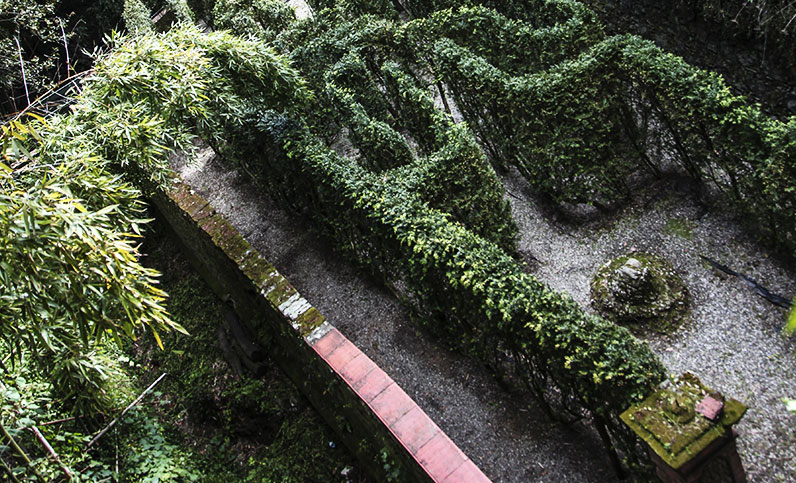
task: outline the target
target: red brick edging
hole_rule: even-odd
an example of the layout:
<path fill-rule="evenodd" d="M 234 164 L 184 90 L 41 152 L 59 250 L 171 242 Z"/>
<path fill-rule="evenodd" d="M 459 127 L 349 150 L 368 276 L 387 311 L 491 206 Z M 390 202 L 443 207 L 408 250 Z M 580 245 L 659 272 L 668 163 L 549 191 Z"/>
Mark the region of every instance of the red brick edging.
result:
<path fill-rule="evenodd" d="M 313 348 L 371 409 L 402 445 L 422 467 L 433 481 L 443 483 L 466 482 L 486 482 L 490 481 L 480 470 L 389 376 L 335 328 L 324 324 L 306 338 Z"/>

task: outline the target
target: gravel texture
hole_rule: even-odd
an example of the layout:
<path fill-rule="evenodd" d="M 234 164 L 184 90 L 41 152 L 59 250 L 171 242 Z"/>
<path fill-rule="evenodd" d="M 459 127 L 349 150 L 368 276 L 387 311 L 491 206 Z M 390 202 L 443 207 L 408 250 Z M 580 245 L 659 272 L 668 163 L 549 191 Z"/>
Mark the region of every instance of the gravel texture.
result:
<path fill-rule="evenodd" d="M 547 418 L 540 408 L 529 406 L 522 396 L 502 389 L 483 365 L 446 349 L 444 343 L 421 331 L 390 293 L 371 278 L 339 258 L 325 241 L 318 238 L 306 223 L 277 208 L 242 176 L 223 167 L 210 150 L 204 150 L 196 162 L 179 168 L 182 178 L 204 196 L 241 231 L 248 241 L 276 266 L 327 319 L 388 373 L 483 471 L 494 481 L 507 482 L 547 481 L 552 482 L 609 482 L 615 479 L 605 452 L 595 432 L 581 425 L 566 427 Z"/>
<path fill-rule="evenodd" d="M 695 373 L 709 386 L 748 405 L 750 409 L 737 427 L 740 454 L 750 481 L 796 481 L 796 417 L 786 411 L 781 397 L 796 398 L 796 337 L 790 339 L 781 333 L 788 313 L 760 297 L 742 281 L 712 268 L 698 257 L 703 255 L 752 278 L 773 292 L 790 298 L 796 291 L 796 272 L 763 248 L 749 235 L 753 230 L 743 229 L 735 219 L 716 210 L 709 211 L 696 202 L 689 182 L 675 178 L 656 181 L 646 187 L 633 205 L 612 216 L 563 216 L 532 197 L 525 180 L 514 170 L 504 176 L 504 183 L 509 191 L 514 216 L 520 228 L 519 246 L 534 274 L 554 288 L 568 293 L 584 307 L 589 307 L 589 283 L 599 267 L 608 260 L 635 250 L 651 252 L 668 259 L 686 283 L 691 297 L 691 313 L 679 329 L 667 336 L 648 335 L 651 347 L 664 361 L 673 376 L 687 370 Z"/>

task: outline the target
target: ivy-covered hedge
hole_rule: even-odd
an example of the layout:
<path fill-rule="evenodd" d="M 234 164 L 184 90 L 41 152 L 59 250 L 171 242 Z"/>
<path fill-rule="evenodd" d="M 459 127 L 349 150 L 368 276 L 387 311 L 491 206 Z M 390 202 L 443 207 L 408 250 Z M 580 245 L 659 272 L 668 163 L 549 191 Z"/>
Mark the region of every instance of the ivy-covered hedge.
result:
<path fill-rule="evenodd" d="M 395 22 L 367 15 L 348 21 L 339 12 L 326 10 L 312 25 L 303 24 L 279 37 L 278 42 L 284 48 L 293 45 L 291 56 L 299 68 L 320 91 L 316 102 L 304 117 L 315 133 L 321 135 L 331 144 L 349 141 L 358 150 L 357 161 L 371 171 L 397 171 L 386 174 L 397 182 L 416 186 L 432 206 L 451 214 L 457 221 L 513 253 L 516 227 L 512 219 L 504 189 L 469 130 L 455 125 L 449 115 L 438 110 L 425 83 L 404 64 L 388 60 L 393 52 L 401 49 Z"/>
<path fill-rule="evenodd" d="M 254 109 L 229 134 L 225 155 L 240 160 L 271 195 L 316 221 L 340 249 L 384 279 L 434 332 L 469 350 L 498 370 L 510 369 L 539 398 L 574 414 L 592 413 L 599 425 L 605 422 L 628 457 L 633 454 L 635 439 L 624 432 L 616 415 L 652 390 L 665 376 L 660 360 L 625 330 L 584 313 L 575 303 L 524 273 L 510 256 L 515 231 L 500 183 L 485 159 L 479 143 L 497 165 L 515 165 L 536 189 L 559 201 L 611 204 L 629 197 L 628 177 L 642 168 L 662 172 L 672 158 L 690 175 L 726 192 L 745 211 L 764 221 L 779 240 L 790 243 L 796 228 L 793 194 L 794 123 L 776 123 L 730 93 L 718 77 L 695 68 L 634 36 L 605 37 L 593 14 L 577 1 L 485 2 L 401 2 L 415 19 L 402 23 L 385 1 L 371 7 L 358 0 L 341 2 L 316 2 L 316 19 L 297 23 L 274 41 L 318 91 L 315 104 L 304 114 L 304 125 L 274 113 Z M 435 105 L 434 92 L 446 107 L 445 90 L 451 91 L 468 125 L 458 123 Z M 359 153 L 346 159 L 328 146 L 341 151 L 349 140 Z M 652 155 L 656 150 L 674 155 L 658 162 Z"/>
<path fill-rule="evenodd" d="M 460 45 L 465 46 L 475 54 L 489 59 L 496 67 L 513 75 L 527 74 L 549 67 L 578 53 L 604 38 L 601 24 L 590 10 L 581 7 L 564 9 L 568 15 L 551 15 L 550 9 L 557 7 L 560 12 L 562 6 L 573 6 L 573 2 L 549 2 L 553 5 L 542 6 L 520 19 L 510 18 L 493 9 L 480 5 L 435 11 L 426 18 L 420 18 L 407 23 L 402 28 L 403 41 L 412 45 L 422 53 L 442 37 L 448 38 Z"/>
<path fill-rule="evenodd" d="M 527 68 L 525 62 L 514 61 L 514 49 L 510 41 L 485 49 L 463 37 L 457 23 L 449 36 L 437 29 L 441 38 L 433 44 L 433 69 L 453 92 L 457 105 L 496 164 L 516 166 L 536 189 L 555 200 L 610 205 L 630 196 L 627 179 L 641 168 L 657 173 L 668 169 L 671 158 L 690 176 L 724 193 L 739 211 L 752 215 L 771 239 L 792 251 L 796 246 L 796 199 L 793 195 L 796 128 L 796 119 L 783 122 L 769 118 L 740 97 L 733 95 L 719 76 L 691 66 L 679 58 L 658 49 L 652 42 L 628 35 L 610 37 L 571 58 L 562 59 L 556 65 L 526 74 L 515 74 Z M 459 9 L 456 15 L 483 19 L 482 11 Z M 426 26 L 433 18 L 448 19 L 453 13 L 446 11 L 416 22 Z M 488 31 L 495 43 L 501 40 L 500 29 Z M 673 156 L 652 156 L 663 151 Z"/>
<path fill-rule="evenodd" d="M 277 0 L 218 0 L 212 9 L 211 22 L 215 29 L 228 30 L 236 35 L 261 37 L 269 41 L 274 39 L 276 35 L 296 21 L 294 10 L 284 2 Z"/>
<path fill-rule="evenodd" d="M 666 376 L 662 364 L 646 345 L 635 339 L 627 330 L 585 313 L 572 299 L 551 290 L 527 273 L 502 249 L 452 220 L 450 215 L 430 207 L 416 191 L 336 154 L 296 123 L 272 113 L 250 121 L 245 136 L 234 139 L 238 155 L 250 160 L 251 171 L 267 190 L 315 220 L 343 251 L 386 281 L 417 313 L 430 330 L 483 359 L 497 370 L 511 371 L 542 401 L 579 416 L 589 412 L 603 418 L 624 449 L 634 448 L 635 440 L 624 432 L 616 416 L 625 408 L 648 393 Z"/>

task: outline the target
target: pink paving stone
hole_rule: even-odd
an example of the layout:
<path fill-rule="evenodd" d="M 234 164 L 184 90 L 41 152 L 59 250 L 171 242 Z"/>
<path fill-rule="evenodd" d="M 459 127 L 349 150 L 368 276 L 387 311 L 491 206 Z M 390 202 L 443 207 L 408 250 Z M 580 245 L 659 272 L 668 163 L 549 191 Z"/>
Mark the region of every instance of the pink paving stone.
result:
<path fill-rule="evenodd" d="M 344 341 L 333 351 L 328 355 L 324 357 L 328 363 L 334 370 L 338 372 L 350 361 L 362 353 L 360 350 L 345 338 Z"/>
<path fill-rule="evenodd" d="M 724 406 L 724 402 L 709 395 L 702 400 L 695 410 L 711 421 L 716 421 L 723 410 Z"/>
<path fill-rule="evenodd" d="M 436 481 L 442 481 L 467 460 L 466 456 L 444 433 L 440 431 L 427 443 L 420 448 L 416 455 L 417 460 L 431 477 Z"/>
<path fill-rule="evenodd" d="M 382 370 L 378 367 L 376 367 L 362 379 L 355 382 L 352 386 L 357 393 L 365 402 L 369 403 L 389 386 L 393 383 L 392 379 Z"/>
<path fill-rule="evenodd" d="M 345 339 L 342 335 L 336 328 L 331 328 L 325 335 L 315 342 L 312 346 L 316 353 L 317 353 L 323 357 L 327 357 L 345 341 Z"/>
<path fill-rule="evenodd" d="M 389 386 L 370 402 L 370 406 L 378 416 L 386 425 L 390 426 L 401 418 L 405 414 L 417 406 L 399 386 L 393 382 Z"/>
<path fill-rule="evenodd" d="M 417 405 L 405 414 L 395 423 L 391 425 L 391 429 L 402 443 L 413 455 L 417 454 L 418 450 L 431 440 L 440 430 L 433 422 Z"/>
<path fill-rule="evenodd" d="M 370 372 L 376 368 L 375 364 L 363 353 L 361 353 L 345 365 L 339 372 L 342 377 L 351 385 L 365 378 Z"/>
<path fill-rule="evenodd" d="M 445 483 L 486 483 L 491 482 L 471 460 L 467 460 L 452 473 L 442 481 Z"/>

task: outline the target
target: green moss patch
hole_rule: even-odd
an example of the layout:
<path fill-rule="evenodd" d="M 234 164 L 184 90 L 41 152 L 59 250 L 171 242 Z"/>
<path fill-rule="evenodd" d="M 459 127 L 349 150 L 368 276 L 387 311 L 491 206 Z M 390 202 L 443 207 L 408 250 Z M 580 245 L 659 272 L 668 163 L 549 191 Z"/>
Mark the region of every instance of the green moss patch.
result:
<path fill-rule="evenodd" d="M 664 232 L 670 235 L 676 236 L 687 240 L 691 240 L 694 238 L 693 229 L 695 228 L 695 224 L 689 220 L 684 218 L 670 218 L 664 227 Z"/>
<path fill-rule="evenodd" d="M 652 448 L 667 464 L 676 469 L 682 466 L 718 438 L 727 436 L 729 428 L 740 420 L 746 410 L 746 406 L 733 399 L 724 400 L 724 411 L 714 423 L 696 412 L 697 405 L 706 397 L 711 394 L 711 390 L 704 386 L 698 378 L 690 373 L 685 373 L 676 380 L 674 387 L 659 390 L 640 403 L 631 407 L 619 417 Z M 724 398 L 714 392 L 714 397 Z"/>

